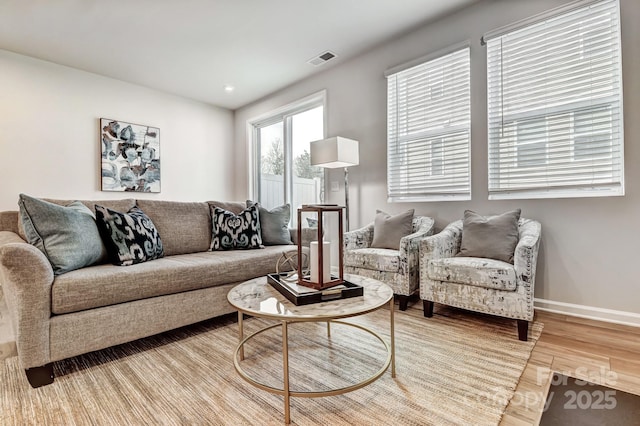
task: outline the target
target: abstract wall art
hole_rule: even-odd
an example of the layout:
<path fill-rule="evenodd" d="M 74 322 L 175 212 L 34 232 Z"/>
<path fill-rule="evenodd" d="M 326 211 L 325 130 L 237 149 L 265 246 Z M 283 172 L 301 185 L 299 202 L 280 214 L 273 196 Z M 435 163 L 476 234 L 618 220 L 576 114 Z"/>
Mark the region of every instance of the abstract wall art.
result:
<path fill-rule="evenodd" d="M 160 149 L 159 128 L 102 118 L 100 118 L 100 125 L 101 161 L 102 165 L 101 178 L 102 191 L 124 191 L 160 193 Z"/>

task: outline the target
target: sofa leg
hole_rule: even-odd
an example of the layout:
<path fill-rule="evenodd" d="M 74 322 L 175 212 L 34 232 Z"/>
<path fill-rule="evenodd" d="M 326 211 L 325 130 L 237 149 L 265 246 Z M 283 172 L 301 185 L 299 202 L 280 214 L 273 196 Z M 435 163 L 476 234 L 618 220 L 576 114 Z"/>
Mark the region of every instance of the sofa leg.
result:
<path fill-rule="evenodd" d="M 43 366 L 26 369 L 25 373 L 30 384 L 32 388 L 36 388 L 53 383 L 54 379 L 53 363 L 49 363 Z"/>
<path fill-rule="evenodd" d="M 423 309 L 424 317 L 428 317 L 429 318 L 433 316 L 434 302 L 432 301 L 427 300 L 423 300 Z"/>
<path fill-rule="evenodd" d="M 398 298 L 399 304 L 399 310 L 402 311 L 406 311 L 408 307 L 409 296 L 403 295 L 396 295 L 397 300 Z"/>
<path fill-rule="evenodd" d="M 520 341 L 527 341 L 528 339 L 528 330 L 529 322 L 525 320 L 518 319 L 517 322 L 518 332 L 518 336 Z"/>

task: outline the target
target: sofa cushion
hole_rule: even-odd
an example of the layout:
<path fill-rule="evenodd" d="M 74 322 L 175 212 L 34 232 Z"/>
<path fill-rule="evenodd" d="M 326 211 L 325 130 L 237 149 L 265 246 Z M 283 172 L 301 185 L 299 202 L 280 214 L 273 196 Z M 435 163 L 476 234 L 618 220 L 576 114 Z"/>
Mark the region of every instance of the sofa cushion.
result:
<path fill-rule="evenodd" d="M 393 216 L 378 210 L 374 220 L 374 225 L 373 240 L 370 247 L 379 248 L 385 248 L 398 250 L 400 246 L 400 240 L 404 237 L 412 233 L 414 209 L 410 209 L 405 212 Z"/>
<path fill-rule="evenodd" d="M 259 216 L 262 240 L 264 245 L 281 245 L 292 244 L 290 232 L 288 226 L 291 214 L 290 204 L 281 205 L 269 210 L 265 208 L 258 203 L 247 199 L 246 206 L 248 207 L 257 203 L 259 211 Z"/>
<path fill-rule="evenodd" d="M 20 217 L 25 235 L 27 241 L 45 254 L 52 266 L 55 275 L 61 274 L 93 264 L 105 257 L 106 251 L 99 234 L 94 215 L 87 207 L 78 201 L 72 202 L 66 206 L 62 206 L 22 194 L 20 194 L 19 199 Z"/>
<path fill-rule="evenodd" d="M 248 249 L 263 248 L 260 228 L 259 213 L 258 206 L 254 205 L 245 209 L 237 215 L 231 212 L 218 207 L 211 207 L 212 223 L 212 228 L 211 251 L 219 250 Z"/>
<path fill-rule="evenodd" d="M 57 277 L 52 286 L 52 310 L 55 315 L 74 312 L 136 300 L 244 281 L 275 272 L 276 262 L 282 253 L 296 250 L 290 246 L 271 246 L 261 250 L 244 250 L 203 252 L 166 257 L 149 262 L 137 264 L 125 268 L 107 264 L 80 269 Z"/>
<path fill-rule="evenodd" d="M 246 203 L 231 201 L 232 202 L 226 201 L 208 201 L 209 206 L 218 207 L 225 210 L 229 211 L 237 215 L 241 212 L 246 208 Z"/>
<path fill-rule="evenodd" d="M 427 275 L 430 280 L 450 282 L 481 287 L 509 291 L 515 291 L 517 283 L 515 269 L 510 263 L 492 259 L 469 257 L 454 257 L 452 258 L 431 259 L 427 262 Z"/>
<path fill-rule="evenodd" d="M 514 264 L 514 254 L 519 238 L 518 222 L 521 212 L 520 208 L 497 216 L 484 217 L 470 210 L 466 210 L 464 213 L 462 236 L 460 252 L 456 256 L 471 257 L 479 257 L 500 260 Z"/>
<path fill-rule="evenodd" d="M 386 249 L 382 248 L 362 248 L 360 249 L 348 250 L 344 252 L 344 265 L 346 266 L 373 270 L 393 272 L 396 273 L 400 271 L 400 261 L 399 250 Z"/>
<path fill-rule="evenodd" d="M 93 213 L 95 210 L 95 205 L 98 204 L 104 207 L 117 211 L 121 211 L 125 212 L 136 205 L 136 201 L 133 199 L 122 199 L 118 200 L 78 200 L 87 207 Z M 57 199 L 41 198 L 45 201 L 62 206 L 66 206 L 77 200 L 65 200 Z M 27 239 L 21 221 L 18 221 L 18 234 L 25 240 Z M 105 251 L 105 255 L 102 260 L 104 263 L 108 259 Z"/>
<path fill-rule="evenodd" d="M 211 239 L 211 218 L 208 204 L 204 202 L 178 202 L 170 201 L 138 200 L 137 204 L 149 217 L 156 227 L 162 239 L 165 256 L 205 251 L 209 250 Z"/>
<path fill-rule="evenodd" d="M 126 213 L 119 212 L 96 205 L 96 221 L 101 235 L 112 263 L 122 266 L 132 265 L 163 257 L 163 248 L 162 241 L 154 224 L 148 216 L 138 207 L 133 207 Z"/>

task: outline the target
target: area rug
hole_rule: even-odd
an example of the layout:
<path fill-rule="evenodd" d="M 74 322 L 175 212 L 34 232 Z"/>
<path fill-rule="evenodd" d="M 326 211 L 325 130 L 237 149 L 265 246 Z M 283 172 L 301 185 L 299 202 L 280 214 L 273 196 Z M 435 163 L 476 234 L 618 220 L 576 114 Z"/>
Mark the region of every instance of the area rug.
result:
<path fill-rule="evenodd" d="M 551 386 L 549 391 L 540 425 L 545 426 L 568 426 L 572 425 L 589 426 L 611 425 L 624 426 L 634 426 L 640 424 L 640 395 L 635 395 L 608 387 L 556 373 L 554 373 Z M 615 373 L 612 377 L 602 377 L 607 384 L 615 385 Z"/>
<path fill-rule="evenodd" d="M 9 358 L 0 368 L 0 425 L 150 425 L 277 425 L 283 423 L 283 402 L 281 397 L 258 389 L 245 382 L 234 370 L 232 356 L 238 337 L 234 316 L 227 316 L 115 347 L 55 363 L 56 381 L 51 385 L 35 389 L 30 388 L 16 358 Z M 397 378 L 388 372 L 368 386 L 346 394 L 320 398 L 292 398 L 291 420 L 294 425 L 356 425 L 393 424 L 397 425 L 498 424 L 542 329 L 542 323 L 532 324 L 528 343 L 517 340 L 515 321 L 454 310 L 442 310 L 428 320 L 417 314 L 397 313 L 395 322 Z M 290 371 L 293 390 L 324 389 L 356 383 L 379 369 L 384 359 L 384 347 L 371 336 L 355 328 L 333 323 L 329 339 L 326 325 L 297 323 L 290 326 Z M 245 369 L 266 384 L 282 386 L 281 331 L 276 328 L 262 334 L 246 348 Z M 382 310 L 350 320 L 373 329 L 389 339 L 389 310 Z M 246 331 L 253 331 L 271 323 L 253 317 L 245 322 Z"/>

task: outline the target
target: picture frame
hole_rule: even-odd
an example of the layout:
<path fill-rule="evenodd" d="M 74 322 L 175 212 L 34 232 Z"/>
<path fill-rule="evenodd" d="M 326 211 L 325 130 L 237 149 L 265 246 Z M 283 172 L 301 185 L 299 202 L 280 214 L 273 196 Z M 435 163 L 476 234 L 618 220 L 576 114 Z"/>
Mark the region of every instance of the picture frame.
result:
<path fill-rule="evenodd" d="M 157 193 L 161 192 L 160 141 L 160 133 L 159 128 L 147 125 L 138 124 L 100 117 L 101 172 L 101 191 L 143 192 Z"/>

